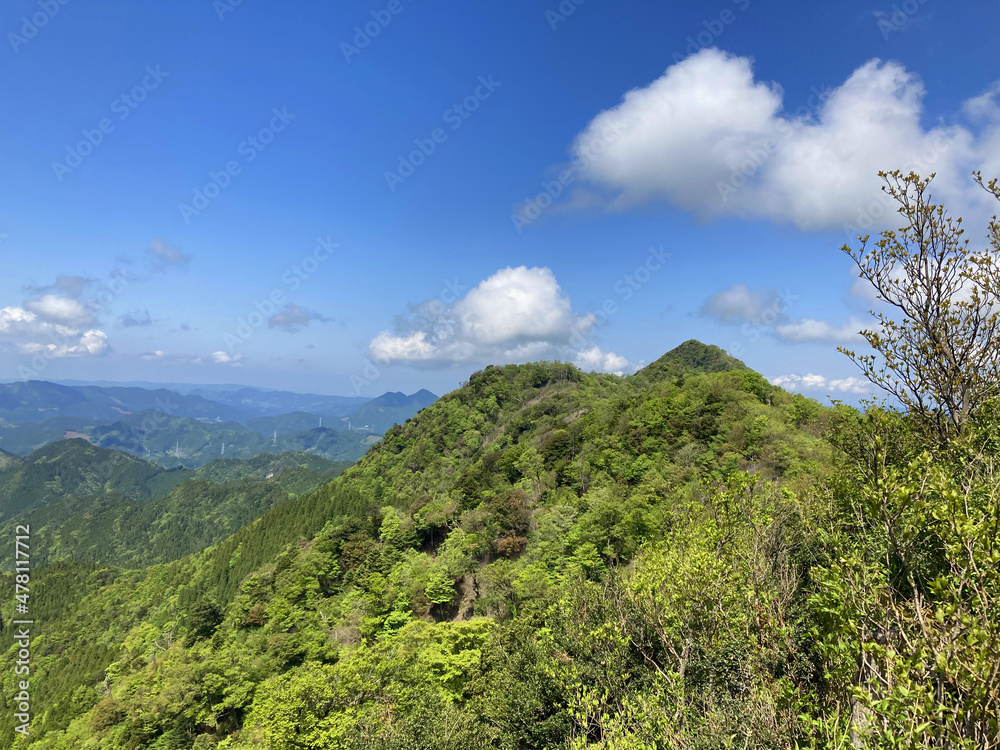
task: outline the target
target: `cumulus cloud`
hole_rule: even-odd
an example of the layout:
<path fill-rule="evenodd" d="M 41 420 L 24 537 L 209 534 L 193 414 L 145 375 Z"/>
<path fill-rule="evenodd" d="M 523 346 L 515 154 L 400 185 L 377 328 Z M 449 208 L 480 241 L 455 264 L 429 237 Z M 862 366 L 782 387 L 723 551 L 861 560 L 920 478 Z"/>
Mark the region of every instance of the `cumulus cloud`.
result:
<path fill-rule="evenodd" d="M 76 299 L 69 297 L 65 297 L 50 293 L 42 295 L 39 299 L 25 301 L 24 307 L 45 321 L 56 324 L 73 327 L 80 327 L 88 325 L 94 321 L 93 312 L 88 306 Z"/>
<path fill-rule="evenodd" d="M 191 258 L 178 247 L 168 243 L 161 239 L 154 239 L 147 248 L 147 252 L 154 269 L 162 271 L 172 267 L 186 267 L 190 262 Z"/>
<path fill-rule="evenodd" d="M 210 361 L 215 364 L 237 367 L 242 366 L 243 355 L 239 354 L 231 355 L 224 351 L 216 351 L 210 355 Z"/>
<path fill-rule="evenodd" d="M 156 350 L 156 351 L 145 353 L 141 355 L 142 359 L 149 361 L 163 360 L 167 357 L 166 353 L 161 350 Z"/>
<path fill-rule="evenodd" d="M 23 354 L 42 354 L 54 358 L 77 356 L 99 356 L 109 351 L 106 334 L 98 329 L 83 330 L 79 327 L 62 322 L 58 322 L 59 318 L 73 318 L 68 308 L 64 309 L 55 305 L 56 319 L 52 321 L 25 307 L 9 306 L 0 309 L 0 342 L 12 341 Z M 36 307 L 51 312 L 47 305 L 43 304 Z"/>
<path fill-rule="evenodd" d="M 319 313 L 297 305 L 293 303 L 289 303 L 280 311 L 269 318 L 268 323 L 269 328 L 279 328 L 291 333 L 296 333 L 302 329 L 308 327 L 310 321 L 315 320 L 322 322 L 329 322 L 333 319 L 326 317 Z"/>
<path fill-rule="evenodd" d="M 78 332 L 74 329 L 64 325 L 59 325 L 44 321 L 36 314 L 22 307 L 9 306 L 0 309 L 0 334 L 9 337 L 23 338 L 51 336 L 70 336 Z"/>
<path fill-rule="evenodd" d="M 597 115 L 576 138 L 571 149 L 574 162 L 588 164 L 583 174 L 593 188 L 603 189 L 609 207 L 621 209 L 658 199 L 708 218 L 725 215 L 790 222 L 804 229 L 842 228 L 847 225 L 891 223 L 897 216 L 884 202 L 877 173 L 879 169 L 912 169 L 925 174 L 936 171 L 935 194 L 958 215 L 989 204 L 968 176 L 973 167 L 994 175 L 1000 167 L 1000 87 L 996 86 L 964 104 L 964 114 L 977 127 L 935 125 L 924 128 L 924 87 L 920 79 L 897 62 L 867 61 L 836 89 L 814 92 L 799 110 L 787 112 L 780 84 L 755 80 L 751 60 L 708 48 L 668 68 L 658 80 L 625 94 L 620 104 Z M 619 127 L 617 138 L 606 136 Z"/>
<path fill-rule="evenodd" d="M 712 295 L 699 309 L 699 314 L 713 319 L 720 323 L 734 325 L 749 321 L 760 321 L 768 310 L 771 324 L 782 317 L 787 296 L 776 290 L 768 289 L 751 289 L 743 284 L 736 284 Z"/>
<path fill-rule="evenodd" d="M 808 318 L 776 326 L 775 332 L 778 338 L 786 341 L 799 343 L 810 342 L 850 343 L 860 342 L 864 340 L 859 332 L 866 325 L 856 318 L 851 317 L 847 324 L 839 326 L 824 321 Z"/>
<path fill-rule="evenodd" d="M 871 394 L 871 387 L 868 381 L 857 377 L 850 377 L 839 379 L 829 379 L 821 375 L 814 374 L 800 375 L 793 374 L 776 377 L 770 381 L 773 385 L 794 391 L 821 391 L 829 393 Z"/>
<path fill-rule="evenodd" d="M 97 329 L 85 331 L 76 341 L 59 344 L 54 343 L 44 344 L 33 342 L 21 344 L 18 348 L 23 354 L 41 354 L 50 358 L 97 356 L 103 355 L 109 351 L 107 336 L 104 332 Z"/>
<path fill-rule="evenodd" d="M 595 371 L 612 373 L 618 375 L 623 375 L 631 366 L 627 359 L 612 352 L 606 352 L 594 345 L 579 351 L 574 361 L 577 367 L 585 371 Z"/>
<path fill-rule="evenodd" d="M 423 313 L 404 320 L 397 320 L 396 331 L 383 331 L 370 342 L 370 353 L 375 361 L 438 365 L 468 362 L 519 362 L 551 357 L 578 359 L 594 369 L 625 370 L 628 362 L 613 353 L 601 353 L 600 357 L 589 348 L 578 354 L 574 351 L 596 323 L 596 316 L 576 314 L 550 268 L 503 268 L 483 281 L 448 309 L 438 305 L 420 305 L 413 308 Z"/>

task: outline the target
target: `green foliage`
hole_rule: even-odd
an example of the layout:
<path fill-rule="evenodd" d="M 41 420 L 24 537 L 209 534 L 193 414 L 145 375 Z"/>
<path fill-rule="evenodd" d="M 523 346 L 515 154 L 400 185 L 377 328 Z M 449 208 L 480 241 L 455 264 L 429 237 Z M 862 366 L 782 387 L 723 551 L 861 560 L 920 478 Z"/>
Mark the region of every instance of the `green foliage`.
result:
<path fill-rule="evenodd" d="M 39 573 L 39 585 L 61 593 L 39 650 L 39 689 L 50 708 L 30 745 L 48 748 L 218 747 L 223 748 L 546 748 L 718 746 L 732 741 L 759 747 L 784 746 L 802 733 L 794 691 L 814 689 L 809 633 L 802 625 L 809 556 L 817 545 L 807 531 L 822 481 L 832 472 L 833 449 L 823 438 L 830 412 L 786 394 L 715 350 L 688 343 L 658 367 L 629 378 L 583 373 L 562 362 L 488 368 L 387 435 L 357 464 L 318 490 L 289 499 L 278 476 L 266 483 L 285 498 L 247 510 L 266 465 L 245 467 L 252 478 L 232 478 L 227 463 L 208 464 L 197 477 L 175 488 L 168 502 L 145 502 L 131 516 L 88 505 L 89 519 L 50 523 L 45 542 L 64 550 L 96 528 L 115 529 L 122 542 L 116 561 L 142 560 L 139 549 L 160 549 L 157 566 L 124 573 L 100 564 L 71 574 Z M 207 548 L 173 561 L 158 539 L 191 540 Z M 246 524 L 227 537 L 197 536 L 201 528 L 225 529 L 228 522 Z M 319 471 L 309 464 L 285 469 Z"/>

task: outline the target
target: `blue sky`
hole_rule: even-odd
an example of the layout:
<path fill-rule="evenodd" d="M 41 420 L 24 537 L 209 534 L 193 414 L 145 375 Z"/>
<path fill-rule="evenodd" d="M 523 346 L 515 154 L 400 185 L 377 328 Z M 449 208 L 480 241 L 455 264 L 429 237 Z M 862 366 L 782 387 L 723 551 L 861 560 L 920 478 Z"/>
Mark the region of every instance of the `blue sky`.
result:
<path fill-rule="evenodd" d="M 971 186 L 971 169 L 1000 175 L 1000 7 L 994 0 L 830 3 L 746 0 L 689 3 L 514 0 L 504 3 L 423 2 L 416 0 L 275 3 L 262 0 L 180 0 L 171 3 L 11 0 L 0 12 L 0 98 L 8 114 L 0 122 L 0 378 L 229 382 L 339 394 L 452 389 L 485 363 L 559 357 L 590 369 L 630 372 L 690 337 L 721 345 L 772 379 L 814 395 L 855 398 L 863 387 L 836 345 L 852 345 L 871 305 L 840 248 L 867 212 L 874 230 L 886 221 L 878 200 L 877 169 L 922 167 L 939 173 L 936 193 L 967 218 L 975 241 L 989 207 Z"/>

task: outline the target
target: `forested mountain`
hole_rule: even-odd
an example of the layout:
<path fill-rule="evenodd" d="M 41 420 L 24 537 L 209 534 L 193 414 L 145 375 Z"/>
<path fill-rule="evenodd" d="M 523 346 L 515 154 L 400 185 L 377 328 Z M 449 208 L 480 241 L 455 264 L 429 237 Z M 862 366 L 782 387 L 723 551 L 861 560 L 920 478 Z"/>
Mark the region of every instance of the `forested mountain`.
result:
<path fill-rule="evenodd" d="M 230 747 L 553 747 L 570 740 L 592 719 L 591 689 L 616 712 L 654 688 L 657 676 L 643 662 L 663 658 L 656 647 L 616 636 L 615 599 L 602 598 L 627 567 L 640 575 L 691 556 L 711 583 L 726 559 L 709 552 L 726 537 L 743 546 L 748 520 L 771 533 L 772 554 L 796 567 L 807 552 L 794 546 L 804 502 L 830 468 L 833 449 L 820 435 L 831 413 L 801 396 L 792 397 L 712 348 L 691 344 L 631 379 L 582 373 L 567 364 L 490 367 L 386 436 L 361 462 L 318 492 L 279 504 L 236 534 L 198 555 L 141 571 L 121 574 L 106 566 L 39 571 L 38 596 L 49 596 L 47 640 L 37 646 L 38 700 L 50 708 L 34 725 L 34 746 L 51 748 Z M 701 685 L 724 651 L 688 657 Z M 756 680 L 785 671 L 803 678 L 810 669 L 782 656 Z M 662 542 L 683 539 L 684 556 L 673 562 Z M 761 568 L 761 596 L 779 582 Z M 712 372 L 698 371 L 690 362 L 707 363 Z"/>
<path fill-rule="evenodd" d="M 19 461 L 19 456 L 0 449 L 0 471 L 3 471 Z"/>
<path fill-rule="evenodd" d="M 107 495 L 140 499 L 146 499 L 163 495 L 193 474 L 184 470 L 165 471 L 161 468 L 120 452 L 106 450 L 81 439 L 72 439 L 48 445 L 19 460 L 12 460 L 6 468 L 0 469 L 0 521 L 14 518 L 57 499 L 69 496 Z"/>
<path fill-rule="evenodd" d="M 300 494 L 314 490 L 340 473 L 346 466 L 305 454 L 282 454 L 268 462 L 258 461 L 259 469 L 239 465 L 242 461 L 215 461 L 175 487 L 165 496 L 144 503 L 117 495 L 69 496 L 18 516 L 16 522 L 31 526 L 35 566 L 60 562 L 93 562 L 133 568 L 168 562 L 207 548 L 245 526 L 276 505 Z M 6 538 L 14 538 L 14 520 L 0 526 Z"/>
<path fill-rule="evenodd" d="M 437 398 L 425 390 L 410 396 L 391 392 L 375 398 L 324 396 L 252 389 L 218 390 L 202 387 L 184 395 L 164 389 L 80 385 L 68 386 L 38 381 L 0 385 L 0 448 L 23 456 L 43 446 L 67 438 L 82 437 L 101 447 L 124 451 L 166 467 L 196 467 L 221 456 L 245 458 L 264 452 L 308 451 L 334 461 L 355 461 L 394 423 L 403 421 Z M 284 413 L 278 410 L 294 406 L 304 410 Z"/>
<path fill-rule="evenodd" d="M 89 438 L 94 444 L 111 449 L 125 451 L 148 459 L 166 467 L 198 467 L 217 458 L 229 457 L 248 458 L 263 452 L 278 453 L 293 451 L 309 451 L 331 460 L 352 461 L 360 457 L 377 438 L 367 434 L 339 432 L 323 427 L 276 437 L 263 434 L 235 422 L 207 423 L 187 418 L 177 418 L 154 412 L 139 412 L 107 425 L 98 426 L 89 430 Z"/>
<path fill-rule="evenodd" d="M 257 478 L 212 487 L 195 478 L 176 487 L 171 497 L 104 520 L 108 499 L 67 521 L 40 526 L 39 543 L 81 557 L 32 570 L 30 612 L 46 629 L 32 644 L 32 734 L 16 747 L 63 749 L 490 750 L 847 747 L 864 732 L 864 747 L 889 747 L 901 736 L 990 736 L 1000 699 L 994 659 L 1000 625 L 992 605 L 1000 583 L 996 531 L 1000 511 L 995 480 L 998 410 L 985 407 L 964 425 L 963 441 L 929 442 L 920 417 L 871 407 L 865 414 L 787 394 L 718 349 L 690 341 L 631 377 L 583 373 L 566 363 L 489 367 L 388 434 L 360 462 L 316 491 L 280 502 L 277 482 L 262 496 Z M 0 747 L 14 746 L 13 684 L 17 645 L 0 658 Z M 108 564 L 84 540 L 96 532 L 114 536 Z M 224 539 L 208 530 L 230 528 L 270 504 L 269 510 Z M 185 544 L 211 546 L 171 562 Z M 226 467 L 212 463 L 205 473 L 226 476 Z M 6 620 L 14 603 L 0 601 Z M 948 741 L 942 747 L 980 747 Z"/>
<path fill-rule="evenodd" d="M 166 470 L 118 452 L 105 450 L 78 439 L 50 445 L 0 470 L 0 532 L 7 552 L 17 524 L 30 526 L 36 548 L 32 559 L 35 565 L 61 561 L 91 561 L 134 567 L 169 561 L 201 550 L 244 526 L 278 503 L 320 487 L 350 465 L 303 453 L 265 454 L 246 460 L 216 460 L 196 471 L 180 469 Z"/>
<path fill-rule="evenodd" d="M 290 413 L 273 416 L 260 417 L 247 422 L 247 427 L 262 435 L 269 436 L 275 432 L 279 435 L 285 435 L 309 430 L 319 427 L 320 416 L 307 412 L 296 411 Z M 340 417 L 327 418 L 327 426 L 331 428 L 339 428 Z M 347 430 L 347 426 L 345 421 L 343 429 Z"/>
<path fill-rule="evenodd" d="M 421 409 L 433 403 L 437 397 L 425 389 L 408 396 L 400 392 L 388 392 L 343 415 L 323 414 L 323 427 L 341 431 L 358 431 L 367 434 L 381 435 L 395 424 L 404 422 Z M 293 412 L 286 414 L 263 417 L 248 421 L 246 426 L 266 436 L 271 436 L 275 431 L 279 435 L 308 431 L 319 426 L 317 413 Z"/>
<path fill-rule="evenodd" d="M 349 462 L 334 462 L 314 454 L 299 452 L 286 452 L 281 454 L 263 453 L 247 459 L 217 459 L 202 466 L 194 472 L 194 478 L 215 482 L 227 481 L 242 478 L 269 478 L 270 475 L 281 476 L 283 483 L 287 484 L 295 471 L 304 470 L 319 478 L 332 478 L 350 466 Z M 288 487 L 296 494 L 302 494 L 302 491 Z"/>
<path fill-rule="evenodd" d="M 375 434 L 382 435 L 395 424 L 401 424 L 416 413 L 434 402 L 438 397 L 425 389 L 408 396 L 400 392 L 388 392 L 363 405 L 349 415 L 353 429 L 361 429 Z"/>

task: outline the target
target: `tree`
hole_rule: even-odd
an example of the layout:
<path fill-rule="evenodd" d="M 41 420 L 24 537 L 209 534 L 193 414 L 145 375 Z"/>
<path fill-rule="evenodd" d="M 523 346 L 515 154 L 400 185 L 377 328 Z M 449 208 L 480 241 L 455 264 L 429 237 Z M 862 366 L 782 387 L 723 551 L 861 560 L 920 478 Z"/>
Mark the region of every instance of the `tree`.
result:
<path fill-rule="evenodd" d="M 188 643 L 211 637 L 223 620 L 223 614 L 219 607 L 209 599 L 203 597 L 192 605 L 188 613 Z"/>
<path fill-rule="evenodd" d="M 877 354 L 863 356 L 842 348 L 872 383 L 898 399 L 942 444 L 955 435 L 960 437 L 985 403 L 1000 393 L 1000 267 L 997 260 L 1000 249 L 1000 223 L 994 215 L 988 226 L 988 250 L 973 250 L 963 238 L 962 219 L 953 220 L 941 205 L 933 204 L 928 190 L 934 174 L 925 179 L 912 172 L 906 175 L 898 171 L 878 173 L 885 183 L 882 189 L 898 203 L 906 225 L 895 231 L 883 231 L 875 245 L 869 248 L 869 236 L 860 237 L 861 247 L 855 250 L 846 244 L 843 249 L 857 264 L 860 277 L 871 283 L 879 299 L 902 314 L 901 321 L 875 311 L 876 329 L 860 332 Z M 973 174 L 977 183 L 1000 200 L 1000 187 L 996 179 L 985 185 L 979 172 Z"/>

